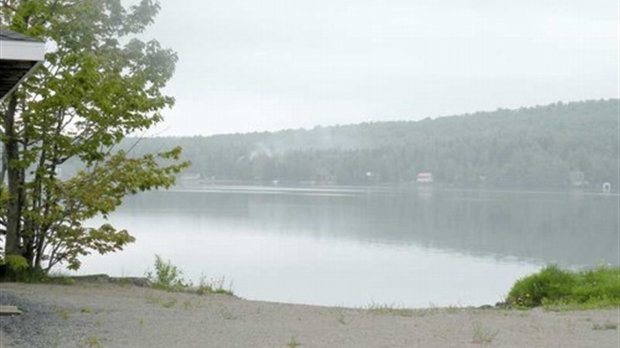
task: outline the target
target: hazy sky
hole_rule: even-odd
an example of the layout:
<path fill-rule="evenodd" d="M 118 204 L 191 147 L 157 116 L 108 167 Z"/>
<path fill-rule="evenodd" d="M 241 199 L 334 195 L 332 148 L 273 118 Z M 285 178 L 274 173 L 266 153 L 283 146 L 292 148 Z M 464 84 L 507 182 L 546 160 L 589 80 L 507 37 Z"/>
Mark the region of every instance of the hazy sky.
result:
<path fill-rule="evenodd" d="M 411 120 L 470 112 L 587 99 L 614 98 L 618 97 L 618 0 L 612 0 L 327 0 L 183 0 L 160 0 L 162 11 L 148 34 L 178 52 L 180 58 L 175 76 L 166 91 L 178 99 L 175 108 L 165 112 L 166 120 L 159 135 L 192 135 L 273 130 L 386 120 Z"/>

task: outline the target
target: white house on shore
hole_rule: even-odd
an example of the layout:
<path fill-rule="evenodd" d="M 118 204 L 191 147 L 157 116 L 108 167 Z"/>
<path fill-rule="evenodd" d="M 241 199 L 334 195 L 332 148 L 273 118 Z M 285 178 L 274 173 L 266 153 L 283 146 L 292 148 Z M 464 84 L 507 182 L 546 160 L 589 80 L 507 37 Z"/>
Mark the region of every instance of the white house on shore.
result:
<path fill-rule="evenodd" d="M 43 62 L 45 53 L 45 44 L 21 34 L 6 29 L 0 28 L 0 102 L 4 101 L 17 87 L 37 66 Z"/>
<path fill-rule="evenodd" d="M 416 181 L 419 183 L 432 183 L 433 181 L 433 174 L 429 172 L 421 172 L 417 174 Z"/>

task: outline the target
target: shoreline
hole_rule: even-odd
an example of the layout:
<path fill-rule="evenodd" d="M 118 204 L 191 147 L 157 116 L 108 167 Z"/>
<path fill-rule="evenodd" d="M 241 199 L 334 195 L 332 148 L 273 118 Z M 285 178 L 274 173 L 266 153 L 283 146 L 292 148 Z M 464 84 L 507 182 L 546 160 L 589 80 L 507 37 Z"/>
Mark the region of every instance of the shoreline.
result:
<path fill-rule="evenodd" d="M 411 307 L 393 303 L 380 303 L 370 302 L 367 304 L 357 306 L 341 305 L 330 305 L 311 303 L 290 302 L 255 299 L 249 299 L 236 295 L 233 290 L 227 290 L 223 289 L 226 293 L 241 300 L 266 303 L 283 304 L 322 307 L 329 308 L 334 307 L 352 309 L 366 309 L 380 307 L 387 307 L 404 310 L 427 310 L 443 308 L 478 309 L 484 310 L 493 309 L 512 309 L 508 302 L 500 301 L 494 304 L 486 303 L 479 305 L 471 305 L 451 304 L 443 306 L 431 303 L 427 306 L 421 307 Z M 152 288 L 152 285 L 146 277 L 117 277 L 102 273 L 102 274 L 73 275 L 60 278 L 61 280 L 55 283 L 60 285 L 87 284 L 104 284 L 131 285 L 139 287 Z M 187 291 L 180 290 L 176 292 L 195 293 L 190 287 Z M 63 283 L 63 279 L 67 279 L 68 283 Z"/>
<path fill-rule="evenodd" d="M 620 342 L 618 323 L 620 319 L 620 308 L 600 310 L 554 312 L 538 309 L 525 311 L 505 309 L 458 308 L 402 309 L 379 305 L 375 308 L 362 309 L 288 304 L 245 300 L 229 295 L 210 294 L 172 293 L 131 285 L 85 282 L 77 282 L 73 285 L 0 283 L 0 303 L 17 305 L 24 312 L 20 316 L 0 317 L 0 347 L 149 347 L 296 347 L 477 347 L 481 345 L 508 347 L 546 347 L 551 346 L 574 347 L 617 347 Z"/>

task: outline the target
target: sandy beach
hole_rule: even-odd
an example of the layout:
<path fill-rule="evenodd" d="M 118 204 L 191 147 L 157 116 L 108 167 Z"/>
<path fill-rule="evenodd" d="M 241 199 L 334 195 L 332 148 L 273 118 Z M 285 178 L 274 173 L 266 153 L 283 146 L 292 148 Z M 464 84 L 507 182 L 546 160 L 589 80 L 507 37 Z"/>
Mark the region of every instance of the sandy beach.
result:
<path fill-rule="evenodd" d="M 0 347 L 294 347 L 560 347 L 620 347 L 620 309 L 556 312 L 539 309 L 524 311 L 502 309 L 442 308 L 403 310 L 382 306 L 358 309 L 271 303 L 245 300 L 226 295 L 199 295 L 184 293 L 170 293 L 132 285 L 96 284 L 63 285 L 0 283 L 0 305 L 16 305 L 23 311 L 22 315 L 0 317 Z"/>

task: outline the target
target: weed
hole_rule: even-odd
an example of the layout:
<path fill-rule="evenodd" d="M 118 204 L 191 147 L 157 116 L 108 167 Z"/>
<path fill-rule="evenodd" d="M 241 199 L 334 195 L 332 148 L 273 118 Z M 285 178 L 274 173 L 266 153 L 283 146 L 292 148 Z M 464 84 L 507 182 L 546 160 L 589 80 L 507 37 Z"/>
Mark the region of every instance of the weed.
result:
<path fill-rule="evenodd" d="M 222 294 L 233 295 L 232 286 L 232 282 L 225 288 L 226 281 L 225 277 L 217 279 L 214 278 L 207 280 L 205 276 L 200 277 L 198 286 L 194 287 L 191 282 L 187 283 L 183 277 L 183 272 L 176 266 L 172 264 L 169 260 L 165 261 L 158 255 L 155 255 L 154 273 L 150 271 L 146 272 L 146 279 L 151 283 L 153 288 L 167 291 L 195 293 L 199 295 L 212 294 Z"/>
<path fill-rule="evenodd" d="M 336 314 L 336 319 L 340 324 L 344 325 L 348 324 L 347 323 L 345 316 L 343 312 L 339 312 L 337 313 Z"/>
<path fill-rule="evenodd" d="M 346 309 L 341 307 L 334 307 L 329 310 L 329 315 L 335 317 L 336 321 L 343 325 L 347 324 L 351 321 L 347 319 L 346 314 Z"/>
<path fill-rule="evenodd" d="M 153 294 L 155 293 L 150 292 L 146 292 L 145 297 L 147 303 L 154 304 L 160 304 L 163 302 L 163 298 L 160 296 Z"/>
<path fill-rule="evenodd" d="M 594 324 L 592 327 L 593 330 L 617 330 L 618 328 L 618 324 L 610 321 L 606 321 L 605 323 L 601 324 Z"/>
<path fill-rule="evenodd" d="M 166 301 L 162 303 L 162 306 L 165 308 L 170 308 L 174 306 L 177 302 L 178 301 L 177 299 L 173 297 L 169 297 Z"/>
<path fill-rule="evenodd" d="M 76 281 L 72 278 L 68 276 L 50 276 L 44 281 L 46 282 L 54 284 L 63 285 L 74 285 Z"/>
<path fill-rule="evenodd" d="M 183 302 L 183 306 L 184 310 L 189 310 L 193 309 L 194 305 L 193 304 L 190 300 L 186 300 Z"/>
<path fill-rule="evenodd" d="M 415 314 L 415 310 L 411 309 L 404 308 L 400 308 L 393 305 L 372 303 L 365 308 L 369 313 L 379 315 L 393 315 L 397 316 L 410 317 Z"/>
<path fill-rule="evenodd" d="M 301 344 L 298 342 L 297 341 L 295 336 L 293 335 L 289 341 L 287 342 L 287 346 L 291 348 L 295 348 L 300 346 Z"/>
<path fill-rule="evenodd" d="M 94 336 L 89 336 L 86 343 L 88 347 L 99 348 L 103 348 L 103 346 L 98 338 Z"/>
<path fill-rule="evenodd" d="M 43 275 L 38 281 L 42 282 L 55 284 L 62 285 L 72 285 L 76 283 L 76 281 L 67 271 L 63 270 L 54 270 L 47 274 Z"/>
<path fill-rule="evenodd" d="M 222 294 L 233 295 L 232 288 L 232 281 L 227 288 L 225 285 L 226 281 L 224 277 L 218 279 L 212 278 L 208 280 L 204 275 L 200 278 L 198 287 L 194 288 L 192 292 L 200 295 L 209 294 Z"/>
<path fill-rule="evenodd" d="M 131 281 L 125 277 L 121 277 L 118 281 L 118 284 L 123 287 L 127 287 L 127 286 L 131 285 Z"/>
<path fill-rule="evenodd" d="M 473 324 L 473 332 L 472 343 L 477 344 L 488 344 L 492 342 L 498 334 L 498 331 L 483 327 L 481 324 L 477 322 Z"/>
<path fill-rule="evenodd" d="M 170 308 L 174 306 L 178 301 L 178 299 L 174 297 L 169 297 L 165 298 L 161 296 L 152 293 L 148 291 L 145 295 L 145 300 L 146 298 L 147 303 L 160 305 L 165 308 Z"/>
<path fill-rule="evenodd" d="M 457 305 L 449 305 L 449 306 L 445 308 L 446 312 L 450 314 L 455 314 L 460 312 L 463 308 L 464 307 L 460 304 L 455 304 Z"/>
<path fill-rule="evenodd" d="M 219 312 L 222 318 L 226 320 L 236 320 L 239 316 L 235 314 L 227 308 L 225 307 L 223 307 Z"/>
<path fill-rule="evenodd" d="M 179 291 L 188 287 L 188 286 L 183 278 L 183 274 L 181 270 L 179 270 L 177 266 L 173 265 L 169 260 L 165 261 L 159 255 L 155 255 L 155 273 L 147 272 L 146 276 L 148 280 L 152 284 L 153 288 L 171 291 Z"/>
<path fill-rule="evenodd" d="M 88 314 L 92 313 L 91 309 L 87 307 L 84 307 L 80 309 L 80 312 L 83 313 Z"/>
<path fill-rule="evenodd" d="M 59 310 L 58 313 L 59 317 L 63 319 L 64 320 L 68 320 L 70 318 L 70 314 L 69 311 L 62 309 L 63 310 Z"/>

